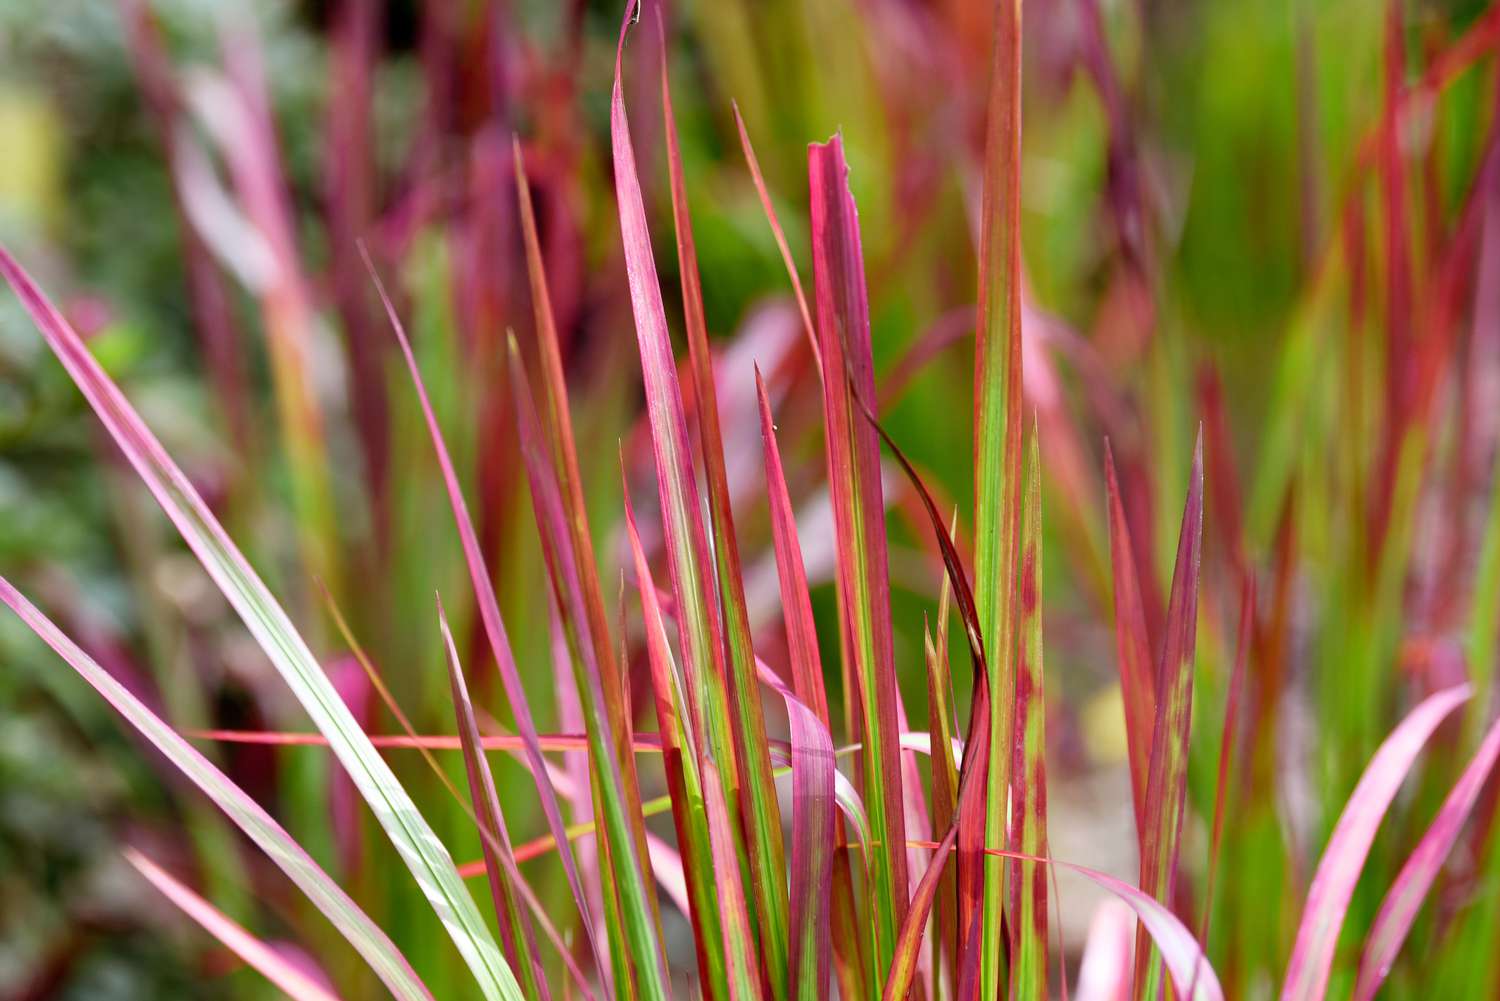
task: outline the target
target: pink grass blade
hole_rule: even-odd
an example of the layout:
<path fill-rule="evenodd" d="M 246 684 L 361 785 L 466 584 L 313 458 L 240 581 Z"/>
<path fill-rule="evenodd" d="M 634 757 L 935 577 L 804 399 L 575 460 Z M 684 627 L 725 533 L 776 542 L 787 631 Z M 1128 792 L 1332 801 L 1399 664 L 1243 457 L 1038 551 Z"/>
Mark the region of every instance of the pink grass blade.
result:
<path fill-rule="evenodd" d="M 1047 856 L 1047 800 L 1045 754 L 1045 696 L 1041 602 L 1042 574 L 1040 466 L 1037 425 L 1033 422 L 1027 467 L 1019 595 L 1019 637 L 1014 702 L 1015 724 L 1012 754 L 1012 830 L 1009 838 L 1015 851 L 1034 856 Z M 1012 999 L 1048 997 L 1048 901 L 1046 869 L 1032 862 L 1022 862 L 1012 867 L 1009 912 L 1011 951 L 1009 995 Z"/>
<path fill-rule="evenodd" d="M 1136 923 L 1129 908 L 1118 901 L 1105 900 L 1096 910 L 1091 920 L 1079 968 L 1076 1001 L 1128 1001 L 1133 971 L 1133 935 Z"/>
<path fill-rule="evenodd" d="M 1127 749 L 1137 833 L 1143 858 L 1145 853 L 1145 809 L 1156 706 L 1155 681 L 1144 609 L 1128 521 L 1125 514 L 1111 448 L 1106 440 L 1105 449 L 1106 479 L 1113 580 L 1113 604 L 1116 654 L 1125 718 Z"/>
<path fill-rule="evenodd" d="M 994 751 L 988 773 L 985 844 L 995 848 L 1007 844 L 1006 815 L 1010 784 L 1008 752 L 1014 716 L 1012 709 L 1022 465 L 1021 254 L 1020 211 L 1021 167 L 1022 6 L 1020 0 L 1000 0 L 995 4 L 994 37 L 987 109 L 978 275 L 978 316 L 975 364 L 975 582 L 981 629 L 989 648 L 990 744 Z M 998 858 L 985 856 L 981 911 L 977 915 L 966 905 L 961 916 L 963 935 L 972 921 L 980 920 L 978 985 L 981 998 L 993 998 L 999 995 L 1002 980 L 1001 931 L 1005 866 Z"/>
<path fill-rule="evenodd" d="M 593 935 L 583 888 L 571 850 L 566 841 L 560 807 L 541 754 L 536 727 L 511 649 L 492 583 L 453 463 L 440 429 L 405 330 L 377 273 L 366 255 L 366 263 L 383 304 L 411 376 L 437 458 L 457 528 L 485 634 L 496 660 L 505 692 L 525 746 L 526 757 L 550 832 L 560 845 L 559 855 L 595 960 L 600 956 Z"/>
<path fill-rule="evenodd" d="M 125 849 L 125 859 L 149 882 L 184 913 L 295 1001 L 337 1001 L 337 996 L 287 960 L 279 953 L 255 937 L 184 884 L 135 849 Z"/>
<path fill-rule="evenodd" d="M 719 894 L 700 766 L 700 742 L 685 714 L 686 692 L 668 644 L 655 584 L 641 541 L 627 490 L 625 496 L 626 527 L 640 592 L 648 656 L 674 824 L 682 853 L 689 908 L 686 913 L 693 925 L 700 980 L 705 997 L 711 1001 L 723 1001 L 731 996 L 722 909 L 726 901 L 734 901 L 740 879 L 737 867 L 722 874 L 733 886 Z M 741 956 L 748 954 L 750 943 L 737 943 Z M 738 927 L 738 919 L 729 926 Z"/>
<path fill-rule="evenodd" d="M 1327 987 L 1339 935 L 1351 898 L 1380 823 L 1416 758 L 1440 723 L 1472 694 L 1466 684 L 1436 692 L 1421 702 L 1387 737 L 1368 764 L 1331 833 L 1309 890 L 1281 994 L 1282 1001 L 1322 1001 Z"/>
<path fill-rule="evenodd" d="M 433 997 L 389 938 L 271 816 L 215 766 L 77 646 L 5 579 L 0 577 L 0 598 L 9 608 L 205 794 L 271 858 L 326 916 L 367 962 L 390 991 L 402 1001 L 431 1001 Z"/>
<path fill-rule="evenodd" d="M 1188 753 L 1196 647 L 1197 607 L 1203 519 L 1203 457 L 1201 430 L 1194 454 L 1166 618 L 1165 634 L 1156 674 L 1157 704 L 1148 777 L 1140 888 L 1169 907 L 1176 887 L 1183 824 L 1186 813 Z M 1137 938 L 1137 997 L 1154 999 L 1160 991 L 1160 954 L 1150 942 Z"/>
<path fill-rule="evenodd" d="M 1384 981 L 1412 926 L 1424 900 L 1492 773 L 1500 752 L 1500 720 L 1489 728 L 1474 756 L 1442 805 L 1435 819 L 1395 879 L 1383 902 L 1366 939 L 1355 988 L 1352 995 L 1353 1001 L 1371 1001 Z"/>
<path fill-rule="evenodd" d="M 762 957 L 769 976 L 772 999 L 786 999 L 789 943 L 788 893 L 784 875 L 786 864 L 779 807 L 769 759 L 737 538 L 731 501 L 697 257 L 665 57 L 665 37 L 658 47 L 669 181 L 698 426 L 708 498 L 712 546 L 724 632 L 727 642 L 733 734 L 741 781 L 740 795 L 747 833 L 755 918 Z"/>
<path fill-rule="evenodd" d="M 520 881 L 513 857 L 510 838 L 487 759 L 481 746 L 479 727 L 445 613 L 439 600 L 438 607 L 439 622 L 446 653 L 449 677 L 473 808 L 481 835 L 481 847 L 502 945 L 527 997 L 546 999 L 549 995 L 534 932 L 516 897 L 515 887 Z"/>
<path fill-rule="evenodd" d="M 320 731 L 329 737 L 332 748 L 433 908 L 487 998 L 517 998 L 520 990 L 444 847 L 398 780 L 375 750 L 333 688 L 322 667 L 290 620 L 187 479 L 88 351 L 77 334 L 8 253 L 0 249 L 0 267 L 45 339 L 197 558 Z"/>
<path fill-rule="evenodd" d="M 615 948 L 628 948 L 636 988 L 649 999 L 666 990 L 666 961 L 662 950 L 659 905 L 646 869 L 648 855 L 634 758 L 625 752 L 631 736 L 615 733 L 613 719 L 629 721 L 624 688 L 609 689 L 595 653 L 609 638 L 594 636 L 586 609 L 578 555 L 570 544 L 564 503 L 554 469 L 546 452 L 516 339 L 509 338 L 511 388 L 521 442 L 521 450 L 554 599 L 560 609 L 590 743 L 591 780 L 605 836 L 599 845 L 611 862 L 605 877 L 619 895 L 615 905 L 622 923 L 616 931 L 625 935 Z M 618 967 L 624 957 L 612 956 Z"/>
<path fill-rule="evenodd" d="M 835 136 L 828 143 L 810 145 L 808 157 L 817 325 L 823 360 L 823 394 L 829 482 L 837 535 L 837 587 L 846 636 L 846 651 L 858 689 L 865 736 L 863 782 L 876 849 L 871 872 L 878 970 L 890 967 L 896 934 L 907 910 L 908 888 L 901 762 L 896 738 L 899 696 L 894 667 L 887 556 L 877 434 L 856 409 L 855 398 L 874 399 L 869 317 L 857 213 L 849 187 L 841 137 Z"/>

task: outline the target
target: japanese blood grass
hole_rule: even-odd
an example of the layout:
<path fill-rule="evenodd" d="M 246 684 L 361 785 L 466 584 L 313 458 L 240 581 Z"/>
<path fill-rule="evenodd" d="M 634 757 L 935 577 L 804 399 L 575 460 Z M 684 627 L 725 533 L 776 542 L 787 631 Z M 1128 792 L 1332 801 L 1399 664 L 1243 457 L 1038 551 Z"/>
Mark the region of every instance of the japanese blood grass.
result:
<path fill-rule="evenodd" d="M 550 271 L 577 168 L 557 167 L 558 150 L 512 141 L 517 237 L 500 266 L 474 250 L 466 280 L 510 282 L 530 300 L 530 328 L 475 352 L 490 430 L 504 433 L 475 457 L 485 475 L 512 456 L 521 518 L 483 489 L 471 521 L 462 448 L 451 451 L 396 308 L 380 287 L 441 474 L 478 620 L 472 645 L 492 653 L 519 736 L 490 733 L 480 678 L 466 678 L 446 614 L 439 624 L 456 735 L 420 734 L 379 685 L 406 736 L 364 735 L 269 592 L 73 331 L 7 255 L 0 263 L 45 337 L 311 717 L 317 734 L 198 732 L 214 741 L 329 746 L 348 770 L 466 960 L 483 996 L 543 1000 L 562 992 L 660 1000 L 692 991 L 712 1001 L 859 999 L 1044 999 L 1068 989 L 1051 972 L 1049 869 L 1069 869 L 1121 899 L 1085 955 L 1085 997 L 1217 999 L 1284 976 L 1283 998 L 1317 1001 L 1348 980 L 1361 1001 L 1382 987 L 1432 888 L 1439 930 L 1462 918 L 1462 870 L 1443 861 L 1493 859 L 1494 805 L 1483 793 L 1500 750 L 1486 704 L 1466 719 L 1463 770 L 1433 768 L 1414 803 L 1441 803 L 1394 879 L 1370 866 L 1380 907 L 1362 907 L 1355 892 L 1369 861 L 1392 862 L 1375 833 L 1438 724 L 1468 697 L 1414 668 L 1398 676 L 1394 626 L 1419 549 L 1412 525 L 1448 452 L 1440 402 L 1457 301 L 1500 171 L 1485 173 L 1442 253 L 1418 253 L 1401 144 L 1405 119 L 1500 36 L 1489 13 L 1408 85 L 1398 6 L 1391 6 L 1382 120 L 1359 157 L 1380 182 L 1388 302 L 1383 415 L 1372 412 L 1367 344 L 1325 337 L 1370 253 L 1367 245 L 1317 266 L 1284 338 L 1244 526 L 1229 451 L 1228 413 L 1215 377 L 1203 392 L 1210 456 L 1188 455 L 1170 354 L 1151 355 L 1150 401 L 1136 411 L 1137 385 L 1111 385 L 1088 339 L 1038 334 L 1025 298 L 1022 252 L 1022 5 L 995 3 L 977 197 L 978 297 L 893 368 L 898 385 L 957 342 L 975 316 L 972 517 L 939 518 L 940 487 L 875 419 L 882 329 L 871 317 L 890 267 L 854 197 L 868 152 L 839 134 L 806 154 L 812 302 L 766 177 L 784 185 L 797 170 L 762 171 L 736 107 L 729 110 L 798 309 L 769 378 L 734 365 L 709 332 L 715 256 L 693 225 L 693 161 L 677 130 L 662 23 L 646 76 L 660 88 L 662 151 L 633 145 L 652 130 L 626 75 L 635 3 L 625 4 L 608 107 L 609 155 L 622 277 L 620 331 L 633 322 L 645 417 L 618 445 L 624 492 L 612 547 L 594 544 L 588 488 L 614 476 L 614 449 L 597 447 L 596 400 L 568 385 L 618 357 L 558 317 L 608 307 Z M 1113 589 L 1090 621 L 1110 621 L 1140 885 L 1049 856 L 1049 753 L 1068 733 L 1069 645 L 1044 658 L 1043 540 L 1081 566 L 1102 565 L 1106 526 Z M 1270 777 L 1304 622 L 1293 606 L 1313 583 L 1325 584 L 1350 633 L 1315 645 L 1375 672 L 1357 692 L 1326 671 L 1318 702 L 1337 760 L 1318 785 L 1331 829 L 1300 915 L 1249 899 L 1227 861 L 1247 846 L 1236 815 L 1279 819 Z M 328 466 L 305 350 L 314 323 L 279 184 L 259 66 L 238 56 L 229 81 L 199 82 L 197 103 L 234 111 L 217 125 L 241 198 L 276 244 L 279 286 L 264 295 L 284 444 L 295 480 Z M 400 998 L 429 996 L 387 935 L 258 807 L 6 584 L 0 596 L 283 867 Z M 514 553 L 485 537 L 484 524 L 519 522 L 540 543 L 548 650 L 565 733 L 541 734 L 495 586 Z M 357 342 L 352 393 L 372 494 L 398 490 L 382 471 L 384 387 L 351 269 L 369 178 L 334 185 L 338 307 Z M 457 869 L 379 751 L 462 751 L 479 862 Z M 886 505 L 905 514 L 941 566 L 941 589 L 923 649 L 928 734 L 904 732 L 902 543 Z M 1106 105 L 1116 226 L 1153 211 L 1098 4 L 1086 3 L 1084 62 Z M 1465 666 L 1480 697 L 1493 687 L 1500 506 L 1490 502 L 1472 597 L 1442 593 L 1431 609 L 1469 608 Z M 214 935 L 296 998 L 329 995 L 143 857 L 135 865 Z M 1046 392 L 1060 342 L 1077 355 L 1081 390 L 1121 449 L 1103 446 L 1101 495 L 1089 498 L 1074 445 L 1067 392 Z M 484 757 L 490 748 L 511 751 L 530 773 L 546 834 L 511 845 L 514 794 Z M 434 4 L 425 70 L 437 86 L 461 49 L 461 20 Z M 373 26 L 345 12 L 340 72 L 361 93 Z M 766 504 L 736 476 L 751 408 L 758 417 Z M 487 23 L 495 91 L 507 88 L 511 21 L 498 4 Z M 326 497 L 309 506 L 298 483 L 305 557 L 331 541 Z M 1229 938 L 1263 924 L 1279 969 L 1231 941 L 1208 963 L 1207 929 Z M 725 51 L 726 24 L 762 31 L 738 3 L 692 15 Z M 950 600 L 956 606 L 973 670 L 965 700 L 948 654 Z M 736 71 L 758 130 L 777 82 Z M 829 498 L 830 538 L 810 538 L 796 495 Z M 1185 502 L 1167 601 L 1156 542 Z M 535 927 L 561 955 L 573 983 L 551 987 Z M 1276 551 L 1264 615 L 1254 601 L 1259 546 Z M 532 859 L 561 873 L 540 901 L 518 868 Z M 618 625 L 607 609 L 601 569 L 623 564 Z M 675 250 L 680 307 L 663 295 L 657 257 Z M 1121 232 L 1132 269 L 1156 267 L 1142 234 Z M 1043 490 L 1061 492 L 1067 532 L 1047 533 Z M 497 936 L 458 876 L 485 878 Z M 812 544 L 829 553 L 834 599 L 824 607 Z M 1225 695 L 1224 730 L 1205 734 L 1201 703 Z M 415 203 L 447 190 L 425 168 L 412 170 Z M 360 133 L 359 107 L 332 108 L 340 135 Z M 1209 825 L 1206 871 L 1192 855 L 1194 819 Z M 766 614 L 752 587 L 759 567 L 776 574 Z M 931 753 L 928 788 L 909 764 L 913 747 Z M 766 665 L 784 635 L 786 681 Z M 1218 520 L 1224 554 L 1204 542 L 1204 523 Z M 1369 931 L 1357 950 L 1339 945 L 1344 927 Z M 1380 418 L 1377 447 L 1364 450 L 1358 432 Z M 538 112 L 538 134 L 576 124 Z M 1326 482 L 1330 442 L 1345 478 Z M 214 365 L 215 384 L 236 386 L 233 368 Z M 1197 746 L 1217 751 L 1200 782 Z M 680 315 L 686 351 L 674 352 L 672 324 Z M 835 659 L 843 690 L 824 686 Z M 817 609 L 837 624 L 820 638 Z M 466 196 L 494 196 L 492 177 Z"/>

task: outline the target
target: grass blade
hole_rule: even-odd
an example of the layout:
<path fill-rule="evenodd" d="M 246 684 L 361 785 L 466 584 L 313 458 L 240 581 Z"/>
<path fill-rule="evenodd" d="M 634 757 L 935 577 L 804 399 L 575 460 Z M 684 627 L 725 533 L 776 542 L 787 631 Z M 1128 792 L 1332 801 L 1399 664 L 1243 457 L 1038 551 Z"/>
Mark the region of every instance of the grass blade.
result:
<path fill-rule="evenodd" d="M 1194 455 L 1167 612 L 1164 640 L 1156 672 L 1157 703 L 1148 776 L 1140 887 L 1164 905 L 1170 906 L 1176 885 L 1182 828 L 1186 812 L 1187 775 L 1196 643 L 1197 607 L 1203 519 L 1203 454 L 1201 431 Z M 1161 954 L 1149 942 L 1137 939 L 1137 997 L 1154 999 L 1159 994 Z"/>
<path fill-rule="evenodd" d="M 990 745 L 994 750 L 988 771 L 984 843 L 991 848 L 1006 845 L 1011 735 L 1019 523 L 1021 515 L 1021 365 L 1021 248 L 1020 244 L 1022 0 L 998 0 L 995 9 L 993 51 L 986 119 L 985 159 L 982 190 L 975 369 L 975 582 L 981 629 L 989 648 Z M 981 998 L 997 998 L 1001 988 L 1001 930 L 1004 866 L 1000 859 L 987 854 L 983 867 L 982 911 L 976 916 L 966 905 L 961 912 L 961 934 L 976 919 L 980 921 L 978 984 Z"/>
<path fill-rule="evenodd" d="M 1041 505 L 1038 431 L 1034 421 L 1028 458 L 1019 601 L 1020 626 L 1015 699 L 1015 735 L 1011 768 L 1013 825 L 1011 840 L 1019 853 L 1035 856 L 1047 856 L 1047 802 L 1045 756 L 1045 694 L 1041 605 L 1042 574 L 1041 547 Z M 1010 998 L 1044 998 L 1048 996 L 1048 907 L 1046 871 L 1035 863 L 1023 862 L 1012 867 L 1009 916 L 1011 935 Z"/>
<path fill-rule="evenodd" d="M 719 411 L 709 347 L 701 284 L 666 64 L 665 37 L 659 46 L 662 100 L 670 188 L 690 360 L 710 513 L 711 539 L 724 632 L 727 639 L 733 733 L 741 781 L 740 794 L 745 821 L 759 943 L 774 999 L 785 1001 L 788 967 L 788 898 L 780 813 L 769 759 L 737 538 L 731 505 Z"/>
<path fill-rule="evenodd" d="M 700 765 L 698 726 L 685 720 L 686 694 L 667 640 L 654 580 L 640 539 L 628 489 L 625 493 L 626 526 L 640 592 L 648 654 L 674 823 L 682 853 L 690 909 L 686 912 L 693 925 L 700 977 L 706 999 L 714 1001 L 732 996 L 726 960 L 734 954 L 727 952 L 721 913 L 726 903 L 735 899 L 739 877 L 737 868 L 724 872 L 727 880 L 735 885 L 718 894 Z M 736 978 L 743 972 L 737 963 Z"/>
<path fill-rule="evenodd" d="M 1500 720 L 1492 724 L 1471 761 L 1442 805 L 1434 821 L 1395 879 L 1367 936 L 1352 1001 L 1370 1001 L 1379 989 L 1407 936 L 1425 898 L 1489 778 L 1500 755 Z"/>
<path fill-rule="evenodd" d="M 438 606 L 439 621 L 446 652 L 450 683 L 476 822 L 481 832 L 481 847 L 502 945 L 512 969 L 521 971 L 519 978 L 526 997 L 546 999 L 549 995 L 534 932 L 516 897 L 515 888 L 520 881 L 512 853 L 511 842 L 487 759 L 482 748 L 478 724 L 445 614 L 440 600 Z"/>
<path fill-rule="evenodd" d="M 338 757 L 418 883 L 475 976 L 486 998 L 519 998 L 518 986 L 442 844 L 335 692 L 319 664 L 289 619 L 176 465 L 86 349 L 79 337 L 8 253 L 0 249 L 0 268 L 53 350 L 222 593 L 227 598 Z"/>
<path fill-rule="evenodd" d="M 600 846 L 611 862 L 603 875 L 619 894 L 617 905 L 609 905 L 610 895 L 605 896 L 606 906 L 618 906 L 624 941 L 612 943 L 617 951 L 628 948 L 637 988 L 649 997 L 666 988 L 666 962 L 661 950 L 659 906 L 646 870 L 647 848 L 633 757 L 619 749 L 629 747 L 630 736 L 614 733 L 613 718 L 629 719 L 623 689 L 608 691 L 595 651 L 610 640 L 593 634 L 584 602 L 578 558 L 569 542 L 563 501 L 553 468 L 544 453 L 537 418 L 516 340 L 509 338 L 511 384 L 526 471 L 532 495 L 534 513 L 555 601 L 560 609 L 589 740 L 591 776 L 604 833 Z M 617 954 L 611 956 L 618 968 L 624 958 Z"/>
<path fill-rule="evenodd" d="M 443 478 L 485 632 L 500 671 L 503 686 L 525 745 L 526 756 L 550 832 L 560 845 L 559 854 L 594 956 L 598 957 L 581 882 L 571 850 L 566 841 L 560 808 L 537 742 L 537 732 L 510 646 L 488 571 L 458 478 L 405 330 L 376 271 L 366 255 L 366 264 L 391 324 L 411 376 Z"/>
<path fill-rule="evenodd" d="M 1330 836 L 1309 890 L 1281 994 L 1282 1001 L 1322 1001 L 1326 990 L 1341 926 L 1380 822 L 1416 758 L 1438 725 L 1471 695 L 1468 685 L 1460 685 L 1435 693 L 1418 705 L 1381 744 L 1359 780 Z"/>
<path fill-rule="evenodd" d="M 0 599 L 135 728 L 192 781 L 281 868 L 356 949 L 395 996 L 403 1001 L 432 1001 L 431 995 L 390 939 L 272 817 L 216 767 L 78 647 L 5 579 L 0 577 Z"/>
<path fill-rule="evenodd" d="M 1143 858 L 1145 853 L 1145 808 L 1154 721 L 1156 714 L 1155 682 L 1151 662 L 1150 645 L 1128 520 L 1125 515 L 1111 447 L 1105 442 L 1106 477 L 1114 592 L 1114 618 L 1116 649 L 1126 728 L 1127 748 L 1137 832 Z"/>
<path fill-rule="evenodd" d="M 837 534 L 837 590 L 865 731 L 863 780 L 875 848 L 871 872 L 878 970 L 890 967 L 897 932 L 906 912 L 908 895 L 901 765 L 897 736 L 898 700 L 890 616 L 889 582 L 877 435 L 856 410 L 855 397 L 874 399 L 869 317 L 857 213 L 847 182 L 848 169 L 840 136 L 808 147 L 817 326 L 823 361 L 823 394 L 829 482 Z"/>
<path fill-rule="evenodd" d="M 311 978 L 210 904 L 195 892 L 136 850 L 126 848 L 124 855 L 127 861 L 164 896 L 218 940 L 295 1001 L 337 1001 L 337 996 Z"/>

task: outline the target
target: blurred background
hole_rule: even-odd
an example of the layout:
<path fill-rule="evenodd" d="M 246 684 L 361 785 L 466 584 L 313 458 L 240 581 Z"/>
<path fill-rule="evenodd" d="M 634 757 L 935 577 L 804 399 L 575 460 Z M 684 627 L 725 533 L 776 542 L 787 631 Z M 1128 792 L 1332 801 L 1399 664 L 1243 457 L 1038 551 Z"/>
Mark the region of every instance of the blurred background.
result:
<path fill-rule="evenodd" d="M 1474 669 L 1470 604 L 1489 496 L 1500 332 L 1484 324 L 1486 248 L 1499 239 L 1492 148 L 1496 19 L 1479 0 L 1058 0 L 1025 6 L 1023 219 L 1027 398 L 1040 423 L 1045 497 L 1049 773 L 1054 854 L 1134 878 L 1133 838 L 1112 624 L 1102 455 L 1110 437 L 1144 578 L 1147 618 L 1160 623 L 1196 429 L 1206 430 L 1210 488 L 1189 836 L 1205 842 L 1242 576 L 1260 577 L 1250 700 L 1211 955 L 1237 996 L 1265 996 L 1282 965 L 1315 853 L 1355 777 L 1408 695 Z M 60 303 L 292 613 L 371 732 L 393 732 L 329 610 L 335 603 L 420 731 L 454 732 L 431 595 L 443 593 L 480 700 L 508 726 L 415 400 L 358 251 L 360 240 L 394 291 L 458 462 L 542 730 L 579 729 L 570 693 L 555 691 L 541 565 L 504 382 L 505 330 L 534 351 L 511 152 L 518 136 L 533 187 L 607 590 L 619 579 L 620 458 L 653 535 L 654 493 L 611 177 L 607 107 L 620 10 L 613 0 L 120 0 L 7 0 L 0 4 L 0 238 Z M 970 510 L 973 308 L 992 6 L 985 0 L 683 0 L 663 3 L 666 41 L 759 645 L 784 663 L 754 408 L 752 364 L 770 381 L 830 664 L 838 652 L 818 398 L 785 271 L 743 153 L 735 105 L 808 285 L 806 144 L 843 132 L 863 231 L 882 413 L 943 504 Z M 228 912 L 344 984 L 375 988 L 323 921 L 63 664 L 0 616 L 0 999 L 261 998 L 272 994 L 139 883 L 118 849 L 143 844 Z M 0 569 L 178 729 L 304 730 L 307 721 L 118 454 L 9 292 L 0 293 Z M 325 750 L 203 742 L 237 781 L 271 809 L 389 930 L 439 997 L 462 997 L 463 971 Z M 926 719 L 921 640 L 942 576 L 919 507 L 891 481 L 896 653 L 909 713 Z M 656 66 L 658 38 L 647 17 L 626 48 L 625 89 L 674 336 L 681 335 Z M 393 751 L 391 760 L 460 862 L 479 857 L 472 826 L 414 755 Z M 497 757 L 506 813 L 518 842 L 544 831 L 522 766 Z M 1060 930 L 1074 959 L 1095 897 L 1066 882 Z M 555 862 L 530 862 L 543 899 L 563 888 Z M 1412 428 L 1427 432 L 1422 459 L 1397 462 Z M 669 915 L 675 954 L 692 961 L 685 924 Z"/>

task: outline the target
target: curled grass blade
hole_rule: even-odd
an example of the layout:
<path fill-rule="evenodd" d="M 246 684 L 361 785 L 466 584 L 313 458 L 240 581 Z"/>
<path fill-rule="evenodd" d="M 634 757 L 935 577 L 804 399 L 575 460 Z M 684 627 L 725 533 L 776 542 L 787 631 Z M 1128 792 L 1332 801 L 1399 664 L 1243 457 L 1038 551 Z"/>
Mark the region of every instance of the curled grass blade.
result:
<path fill-rule="evenodd" d="M 127 861 L 149 882 L 184 913 L 295 1001 L 338 1001 L 336 995 L 310 977 L 141 853 L 133 849 L 126 849 L 124 855 Z"/>
<path fill-rule="evenodd" d="M 1500 757 L 1500 719 L 1489 728 L 1474 756 L 1442 805 L 1435 819 L 1395 879 L 1383 902 L 1365 941 L 1365 946 L 1352 1001 L 1370 1001 L 1383 983 L 1431 887 Z"/>
<path fill-rule="evenodd" d="M 1472 694 L 1466 684 L 1436 692 L 1423 701 L 1389 735 L 1371 759 L 1344 808 L 1324 850 L 1309 890 L 1281 994 L 1282 1001 L 1322 1001 L 1327 987 L 1339 935 L 1351 898 L 1381 821 L 1416 758 L 1440 723 Z"/>
<path fill-rule="evenodd" d="M 76 333 L 7 252 L 0 250 L 0 267 L 48 343 L 203 566 L 331 746 L 444 925 L 487 998 L 519 998 L 519 988 L 444 847 L 337 694 L 302 637 L 183 474 L 88 351 Z"/>

